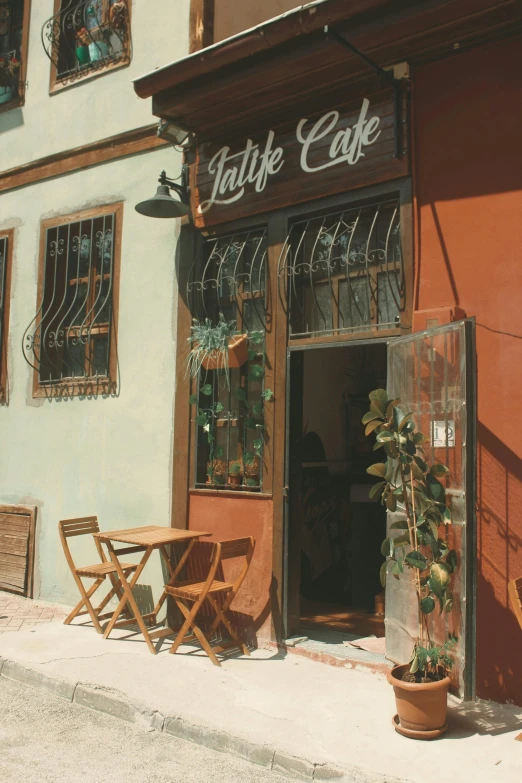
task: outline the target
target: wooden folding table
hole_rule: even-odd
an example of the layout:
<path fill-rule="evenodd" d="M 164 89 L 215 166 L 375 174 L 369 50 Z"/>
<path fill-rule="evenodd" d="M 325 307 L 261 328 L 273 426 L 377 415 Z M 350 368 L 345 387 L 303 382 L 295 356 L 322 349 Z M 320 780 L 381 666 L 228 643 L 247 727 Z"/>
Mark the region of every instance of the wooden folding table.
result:
<path fill-rule="evenodd" d="M 106 545 L 119 577 L 124 593 L 102 636 L 107 638 L 115 626 L 126 602 L 130 607 L 135 617 L 129 620 L 119 621 L 117 628 L 136 621 L 146 641 L 150 651 L 157 654 L 152 639 L 163 637 L 174 633 L 169 627 L 150 633 L 144 619 L 152 619 L 156 622 L 157 615 L 167 597 L 165 589 L 152 612 L 142 616 L 133 595 L 132 590 L 152 553 L 155 549 L 159 550 L 169 573 L 169 582 L 174 581 L 186 562 L 193 546 L 199 538 L 212 535 L 210 533 L 188 530 L 183 530 L 154 525 L 106 532 L 100 532 L 93 534 L 98 540 Z M 130 554 L 143 551 L 143 556 L 130 580 L 126 578 L 119 560 L 119 556 Z M 186 541 L 185 551 L 173 570 L 166 546 Z M 115 549 L 112 542 L 125 543 L 127 547 Z"/>

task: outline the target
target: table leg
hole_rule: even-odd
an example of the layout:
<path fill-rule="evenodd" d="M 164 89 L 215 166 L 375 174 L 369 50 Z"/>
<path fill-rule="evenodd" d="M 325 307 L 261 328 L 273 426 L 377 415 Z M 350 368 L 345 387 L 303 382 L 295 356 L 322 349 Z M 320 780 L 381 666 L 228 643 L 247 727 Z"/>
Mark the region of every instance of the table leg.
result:
<path fill-rule="evenodd" d="M 135 572 L 129 583 L 124 574 L 113 547 L 112 542 L 108 541 L 107 546 L 112 560 L 115 566 L 124 593 L 117 608 L 104 633 L 104 638 L 107 638 L 112 630 L 126 602 L 128 602 L 134 614 L 137 623 L 143 635 L 152 654 L 156 654 L 156 650 L 149 636 L 148 631 L 133 595 L 132 590 L 145 566 L 153 550 L 153 547 L 147 547 L 146 551 Z"/>

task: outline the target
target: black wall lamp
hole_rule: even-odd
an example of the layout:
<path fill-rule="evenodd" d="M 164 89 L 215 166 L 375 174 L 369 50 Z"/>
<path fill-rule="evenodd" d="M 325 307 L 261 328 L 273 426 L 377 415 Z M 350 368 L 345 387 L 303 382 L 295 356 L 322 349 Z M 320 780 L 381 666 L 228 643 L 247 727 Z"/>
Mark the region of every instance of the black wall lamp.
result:
<path fill-rule="evenodd" d="M 186 180 L 186 167 L 183 166 L 181 177 L 181 185 L 166 177 L 166 172 L 162 171 L 158 181 L 160 184 L 155 195 L 151 198 L 141 202 L 135 206 L 136 211 L 141 214 L 149 217 L 160 218 L 178 218 L 188 215 L 190 210 L 189 203 L 189 198 Z M 180 199 L 179 201 L 173 198 L 170 194 L 170 190 L 174 190 L 178 195 Z"/>

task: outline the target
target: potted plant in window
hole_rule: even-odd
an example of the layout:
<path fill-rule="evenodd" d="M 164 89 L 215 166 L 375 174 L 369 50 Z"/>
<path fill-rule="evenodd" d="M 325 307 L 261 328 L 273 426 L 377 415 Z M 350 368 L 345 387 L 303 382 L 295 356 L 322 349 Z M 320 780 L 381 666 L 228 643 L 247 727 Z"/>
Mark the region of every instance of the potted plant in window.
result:
<path fill-rule="evenodd" d="M 15 51 L 4 55 L 0 55 L 0 104 L 9 102 L 12 98 L 15 90 L 18 71 L 20 67 L 20 62 L 16 57 Z"/>
<path fill-rule="evenodd" d="M 229 463 L 228 483 L 231 487 L 238 488 L 242 486 L 243 480 L 243 465 L 241 460 L 235 460 Z"/>
<path fill-rule="evenodd" d="M 82 27 L 76 31 L 76 57 L 80 68 L 84 67 L 90 63 L 89 44 L 93 41 L 90 34 L 86 27 Z"/>
<path fill-rule="evenodd" d="M 218 458 L 214 458 L 207 463 L 207 484 L 214 484 L 223 485 L 226 483 L 227 469 L 227 465 L 225 461 Z"/>
<path fill-rule="evenodd" d="M 244 481 L 247 487 L 258 487 L 260 483 L 260 457 L 256 454 L 252 454 L 247 452 L 244 456 Z"/>
<path fill-rule="evenodd" d="M 226 370 L 240 367 L 248 360 L 248 346 L 246 334 L 237 334 L 237 325 L 235 320 L 227 321 L 220 312 L 218 323 L 214 325 L 208 317 L 203 322 L 194 319 L 189 340 L 192 344 L 188 359 L 187 369 L 193 377 L 197 376 L 202 368 L 209 370 Z"/>
<path fill-rule="evenodd" d="M 431 739 L 440 736 L 446 729 L 447 696 L 453 662 L 450 652 L 458 641 L 452 633 L 441 646 L 433 642 L 433 614 L 437 608 L 442 613 L 449 613 L 453 607 L 452 579 L 458 560 L 456 551 L 449 548 L 441 531 L 452 522 L 442 479 L 449 473 L 447 467 L 438 463 L 430 465 L 425 461 L 422 444 L 429 439 L 416 429 L 412 413 L 401 410 L 398 399 L 389 400 L 385 390 L 379 389 L 370 393 L 370 409 L 362 419 L 367 434 L 376 433 L 376 448 L 384 448 L 388 461 L 372 465 L 366 472 L 381 479 L 370 490 L 370 498 L 379 496 L 389 512 L 398 512 L 398 518 L 390 526 L 391 535 L 383 542 L 382 551 L 388 560 L 381 566 L 381 581 L 384 587 L 388 570 L 395 579 L 412 576 L 412 590 L 418 609 L 418 636 L 409 662 L 394 667 L 388 674 L 388 680 L 394 687 L 398 715 L 394 717 L 395 728 L 403 735 L 419 739 Z"/>

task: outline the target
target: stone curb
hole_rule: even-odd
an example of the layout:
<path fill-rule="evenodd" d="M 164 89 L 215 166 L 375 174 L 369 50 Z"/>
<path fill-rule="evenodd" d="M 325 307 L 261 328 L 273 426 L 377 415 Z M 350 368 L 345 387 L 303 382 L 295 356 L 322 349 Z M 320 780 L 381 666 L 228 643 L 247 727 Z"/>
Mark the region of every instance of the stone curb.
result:
<path fill-rule="evenodd" d="M 288 777 L 303 781 L 337 781 L 341 783 L 405 783 L 399 780 L 354 767 L 350 770 L 337 768 L 329 763 L 311 761 L 291 755 L 265 745 L 234 736 L 224 731 L 196 724 L 180 716 L 164 716 L 156 711 L 150 712 L 139 708 L 126 699 L 124 694 L 116 690 L 81 682 L 76 683 L 52 677 L 13 661 L 0 657 L 0 676 L 43 691 L 53 696 L 137 725 L 146 730 L 162 732 L 220 752 L 225 752 Z"/>

